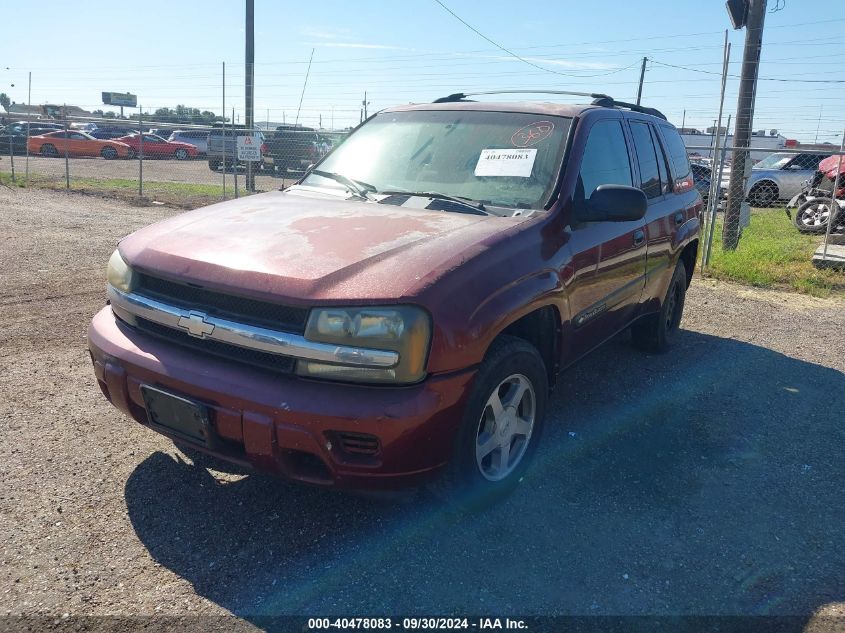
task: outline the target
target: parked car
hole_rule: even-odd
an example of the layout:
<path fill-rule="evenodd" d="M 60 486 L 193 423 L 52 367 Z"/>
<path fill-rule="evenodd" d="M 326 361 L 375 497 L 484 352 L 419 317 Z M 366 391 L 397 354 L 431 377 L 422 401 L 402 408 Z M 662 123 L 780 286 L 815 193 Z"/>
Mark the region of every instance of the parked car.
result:
<path fill-rule="evenodd" d="M 175 142 L 188 143 L 195 146 L 200 155 L 206 155 L 208 150 L 208 130 L 200 130 L 193 129 L 189 130 L 175 130 L 167 139 L 170 141 Z"/>
<path fill-rule="evenodd" d="M 28 143 L 30 153 L 36 153 L 46 157 L 55 157 L 67 155 L 73 157 L 85 157 L 100 156 L 107 159 L 126 158 L 129 154 L 129 146 L 116 140 L 99 140 L 83 132 L 62 130 L 48 133 L 38 136 L 30 137 Z"/>
<path fill-rule="evenodd" d="M 245 162 L 237 160 L 236 136 L 245 136 L 251 134 L 243 128 L 221 127 L 212 128 L 207 137 L 207 157 L 209 169 L 217 172 L 222 166 L 227 170 L 232 170 L 234 166 L 245 166 Z M 255 168 L 260 169 L 265 166 L 272 169 L 272 160 L 268 155 L 268 150 L 263 132 L 257 131 L 260 141 L 260 149 L 262 160 L 255 163 Z"/>
<path fill-rule="evenodd" d="M 696 188 L 706 204 L 708 199 L 711 186 L 711 174 L 712 166 L 706 164 L 702 162 L 691 161 L 691 168 Z M 720 186 L 718 199 L 722 200 L 726 195 L 727 190 L 724 186 Z"/>
<path fill-rule="evenodd" d="M 8 155 L 10 151 L 16 154 L 25 154 L 27 145 L 27 129 L 25 125 L 22 129 L 16 126 L 10 125 L 0 130 L 0 155 Z M 41 127 L 36 124 L 31 124 L 29 130 L 29 136 L 36 136 L 56 131 L 55 127 Z"/>
<path fill-rule="evenodd" d="M 276 128 L 274 132 L 270 134 L 267 140 L 267 152 L 276 171 L 280 173 L 285 173 L 289 170 L 301 172 L 320 158 L 320 141 L 316 130 L 308 127 L 289 125 L 283 125 Z"/>
<path fill-rule="evenodd" d="M 695 265 L 702 205 L 679 133 L 658 111 L 600 96 L 592 105 L 469 102 L 461 93 L 430 104 L 401 106 L 381 111 L 355 131 L 296 186 L 217 204 L 145 228 L 120 241 L 108 264 L 108 304 L 94 317 L 87 334 L 95 376 L 104 395 L 127 416 L 189 448 L 314 484 L 347 488 L 395 488 L 432 482 L 439 493 L 468 504 L 492 500 L 516 487 L 541 441 L 549 394 L 559 372 L 628 327 L 638 348 L 661 352 L 677 343 L 685 296 Z M 653 398 L 670 406 L 671 396 L 657 389 Z"/>
<path fill-rule="evenodd" d="M 129 146 L 129 158 L 135 158 L 141 150 L 141 140 L 143 137 L 143 153 L 145 157 L 171 158 L 175 158 L 179 160 L 185 160 L 198 157 L 198 152 L 196 147 L 187 143 L 174 142 L 168 141 L 154 134 L 147 134 L 141 135 L 136 133 L 121 137 L 117 140 Z"/>
<path fill-rule="evenodd" d="M 800 153 L 779 152 L 770 155 L 755 165 L 746 184 L 746 195 L 751 206 L 763 207 L 768 206 L 779 200 L 788 200 L 801 191 L 803 182 L 813 177 L 819 162 L 832 154 L 829 153 Z M 722 185 L 727 192 L 729 182 L 729 177 L 724 175 Z"/>
<path fill-rule="evenodd" d="M 116 139 L 137 132 L 134 130 L 123 128 L 98 128 L 89 134 L 93 137 L 102 140 Z"/>

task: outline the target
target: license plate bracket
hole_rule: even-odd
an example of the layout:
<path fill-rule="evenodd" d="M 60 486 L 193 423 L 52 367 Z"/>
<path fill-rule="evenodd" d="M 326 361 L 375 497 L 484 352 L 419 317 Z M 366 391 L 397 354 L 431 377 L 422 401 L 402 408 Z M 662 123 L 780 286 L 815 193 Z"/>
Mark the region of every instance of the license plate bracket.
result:
<path fill-rule="evenodd" d="M 212 441 L 212 431 L 207 407 L 190 399 L 147 385 L 141 385 L 141 393 L 144 400 L 149 423 L 190 442 L 211 445 Z"/>

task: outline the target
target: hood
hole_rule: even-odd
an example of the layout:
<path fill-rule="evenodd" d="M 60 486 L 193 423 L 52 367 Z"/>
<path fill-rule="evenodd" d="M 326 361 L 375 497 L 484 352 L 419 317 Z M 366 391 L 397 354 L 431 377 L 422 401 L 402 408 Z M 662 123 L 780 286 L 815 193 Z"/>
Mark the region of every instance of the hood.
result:
<path fill-rule="evenodd" d="M 120 243 L 120 251 L 129 264 L 141 270 L 240 294 L 310 303 L 314 301 L 385 300 L 395 301 L 410 298 L 452 268 L 498 240 L 525 217 L 507 218 L 418 209 L 363 201 L 302 190 L 264 193 L 213 205 L 166 220 L 136 232 Z"/>

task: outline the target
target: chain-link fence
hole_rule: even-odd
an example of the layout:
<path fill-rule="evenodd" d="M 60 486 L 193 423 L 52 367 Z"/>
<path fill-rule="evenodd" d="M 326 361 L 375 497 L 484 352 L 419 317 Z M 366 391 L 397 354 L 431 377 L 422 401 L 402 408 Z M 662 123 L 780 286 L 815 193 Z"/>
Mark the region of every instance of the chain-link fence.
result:
<path fill-rule="evenodd" d="M 89 191 L 163 202 L 187 208 L 248 194 L 282 188 L 299 179 L 309 165 L 313 164 L 343 138 L 344 132 L 322 131 L 302 125 L 280 125 L 275 129 L 251 128 L 226 122 L 204 125 L 172 123 L 145 119 L 142 115 L 133 121 L 90 117 L 55 118 L 10 122 L 0 133 L 1 172 L 17 185 Z"/>

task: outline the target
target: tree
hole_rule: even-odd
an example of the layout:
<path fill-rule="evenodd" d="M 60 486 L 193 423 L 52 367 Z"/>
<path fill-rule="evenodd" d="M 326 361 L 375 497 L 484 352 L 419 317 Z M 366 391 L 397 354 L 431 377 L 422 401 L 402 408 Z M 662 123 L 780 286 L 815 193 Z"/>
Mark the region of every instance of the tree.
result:
<path fill-rule="evenodd" d="M 0 104 L 8 113 L 11 103 L 10 99 L 6 93 L 0 93 Z"/>
<path fill-rule="evenodd" d="M 180 104 L 173 108 L 164 107 L 156 109 L 154 112 L 143 115 L 143 119 L 146 120 L 164 123 L 201 124 L 210 124 L 220 121 L 225 121 L 224 117 L 217 116 L 212 112 L 207 110 L 201 111 L 197 108 L 188 107 Z M 139 114 L 134 114 L 129 117 L 134 120 L 139 118 Z"/>

